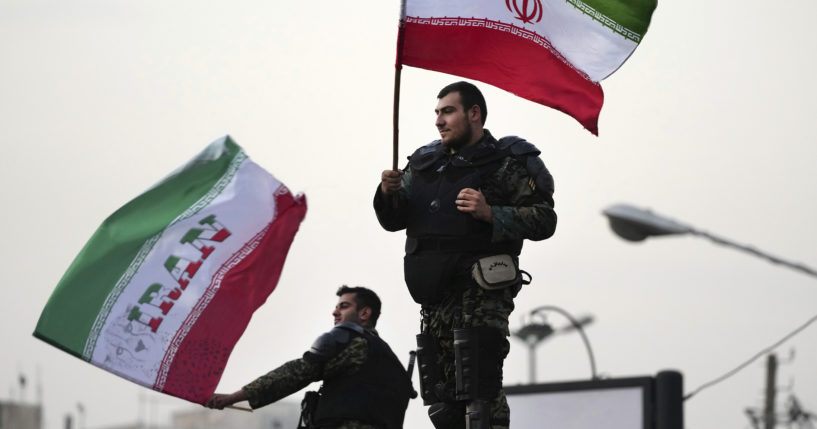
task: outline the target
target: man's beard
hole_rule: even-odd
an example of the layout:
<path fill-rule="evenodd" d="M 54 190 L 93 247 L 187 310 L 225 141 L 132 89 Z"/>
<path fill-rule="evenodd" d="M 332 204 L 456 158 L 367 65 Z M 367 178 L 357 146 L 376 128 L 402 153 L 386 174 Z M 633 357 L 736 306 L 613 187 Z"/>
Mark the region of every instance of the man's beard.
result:
<path fill-rule="evenodd" d="M 473 131 L 470 125 L 466 127 L 466 128 L 461 136 L 451 139 L 443 144 L 448 148 L 457 151 L 470 142 L 473 136 Z"/>

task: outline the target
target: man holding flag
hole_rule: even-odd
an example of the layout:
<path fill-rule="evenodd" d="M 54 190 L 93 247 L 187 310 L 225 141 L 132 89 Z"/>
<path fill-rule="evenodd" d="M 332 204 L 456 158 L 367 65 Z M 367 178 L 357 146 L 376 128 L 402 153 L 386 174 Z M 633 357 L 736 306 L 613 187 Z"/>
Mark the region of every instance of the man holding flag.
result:
<path fill-rule="evenodd" d="M 384 170 L 374 198 L 374 208 L 381 226 L 388 231 L 406 230 L 405 281 L 414 300 L 422 306 L 423 328 L 417 338 L 422 397 L 435 428 L 508 428 L 511 414 L 502 388 L 502 366 L 509 349 L 508 317 L 514 307 L 513 300 L 524 281 L 517 264 L 523 240 L 544 240 L 555 232 L 557 218 L 553 208 L 553 179 L 538 156 L 540 151 L 520 137 L 507 137 L 496 140 L 484 126 L 488 108 L 479 89 L 468 82 L 457 82 L 443 88 L 438 95 L 436 127 L 442 137 L 415 151 L 404 170 Z"/>
<path fill-rule="evenodd" d="M 309 400 L 315 392 L 308 392 L 301 427 L 312 428 L 375 429 L 401 429 L 411 390 L 409 377 L 397 357 L 374 329 L 381 310 L 381 302 L 377 295 L 367 288 L 343 286 L 337 290 L 338 302 L 333 312 L 335 327 L 318 338 L 303 357 L 286 363 L 231 394 L 216 394 L 206 403 L 206 407 L 220 409 L 245 400 L 254 408 L 262 407 L 296 392 L 314 381 L 324 380 L 317 403 Z"/>

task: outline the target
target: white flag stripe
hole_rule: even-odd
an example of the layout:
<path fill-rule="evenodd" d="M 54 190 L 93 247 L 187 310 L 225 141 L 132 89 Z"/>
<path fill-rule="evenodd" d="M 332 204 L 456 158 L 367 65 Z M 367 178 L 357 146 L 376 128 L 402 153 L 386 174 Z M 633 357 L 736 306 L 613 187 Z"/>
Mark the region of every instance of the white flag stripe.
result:
<path fill-rule="evenodd" d="M 620 67 L 638 45 L 634 42 L 615 32 L 592 17 L 581 12 L 568 2 L 556 0 L 544 2 L 545 11 L 541 23 L 535 27 L 544 30 L 544 35 L 561 54 L 575 66 L 583 71 L 595 82 L 601 81 Z"/>
<path fill-rule="evenodd" d="M 282 184 L 249 159 L 245 159 L 231 183 L 210 204 L 195 215 L 172 225 L 165 231 L 125 288 L 114 305 L 97 340 L 91 361 L 95 365 L 108 369 L 130 379 L 149 385 L 154 384 L 164 355 L 175 335 L 210 285 L 212 277 L 233 254 L 265 228 L 274 215 L 274 192 Z M 180 243 L 185 234 L 193 228 L 201 228 L 200 222 L 210 215 L 216 215 L 219 223 L 225 225 L 232 235 L 204 260 L 200 251 L 192 245 Z M 183 290 L 165 266 L 169 257 L 179 258 L 178 266 L 195 264 L 195 276 L 184 275 L 184 280 L 190 281 Z M 242 207 L 240 211 L 232 209 L 218 210 L 226 205 Z M 156 322 L 160 318 L 158 325 L 149 325 L 150 321 Z M 247 217 L 246 212 L 252 212 L 255 216 Z M 137 321 L 136 312 L 142 317 Z M 137 323 L 129 323 L 129 318 Z"/>
<path fill-rule="evenodd" d="M 564 0 L 542 0 L 542 8 L 541 21 L 526 23 L 516 17 L 516 13 L 508 8 L 505 1 L 499 0 L 491 2 L 476 2 L 469 0 L 449 0 L 445 1 L 425 0 L 412 0 L 407 2 L 406 16 L 426 18 L 437 17 L 457 17 L 487 19 L 515 25 L 526 29 L 548 39 L 554 48 L 575 67 L 587 74 L 593 81 L 598 82 L 611 74 L 626 60 L 638 44 L 616 32 L 600 21 L 612 21 L 597 12 L 595 18 L 576 8 L 578 5 L 587 11 L 589 6 L 577 0 L 571 2 Z"/>
<path fill-rule="evenodd" d="M 210 303 L 221 285 L 223 280 L 227 273 L 240 263 L 257 248 L 269 228 L 269 225 L 262 230 L 237 252 L 232 255 L 226 263 L 222 265 L 216 274 L 212 277 L 210 287 L 208 287 L 203 295 L 191 310 L 172 339 L 162 360 L 153 386 L 155 390 L 163 390 L 174 359 L 183 341 L 201 315 Z"/>

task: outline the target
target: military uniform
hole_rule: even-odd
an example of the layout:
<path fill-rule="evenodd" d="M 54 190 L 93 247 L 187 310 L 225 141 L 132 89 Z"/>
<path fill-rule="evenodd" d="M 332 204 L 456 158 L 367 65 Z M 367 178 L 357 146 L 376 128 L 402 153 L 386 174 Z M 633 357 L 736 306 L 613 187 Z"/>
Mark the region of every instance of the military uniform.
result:
<path fill-rule="evenodd" d="M 288 362 L 253 381 L 242 388 L 252 408 L 258 408 L 279 400 L 304 388 L 312 382 L 324 380 L 316 413 L 316 427 L 338 429 L 396 429 L 401 427 L 409 399 L 410 381 L 399 360 L 373 330 L 368 330 L 350 322 L 343 322 L 316 340 L 311 349 L 300 358 Z M 371 412 L 367 407 L 376 410 Z"/>
<path fill-rule="evenodd" d="M 490 407 L 492 427 L 501 428 L 509 425 L 509 410 L 502 388 L 502 364 L 509 350 L 508 318 L 514 307 L 513 300 L 520 284 L 490 290 L 479 286 L 472 276 L 473 265 L 482 257 L 500 254 L 510 255 L 517 266 L 523 239 L 540 240 L 550 237 L 556 229 L 556 215 L 553 209 L 553 179 L 538 156 L 540 152 L 531 144 L 517 137 L 507 137 L 496 141 L 486 128 L 482 140 L 453 153 L 438 140 L 419 149 L 411 156 L 402 176 L 401 188 L 396 198 L 384 196 L 379 186 L 374 198 L 374 208 L 381 226 L 388 231 L 406 230 L 407 235 L 404 265 L 406 283 L 415 301 L 422 305 L 424 316 L 424 331 L 434 339 L 429 346 L 436 375 L 431 377 L 433 386 L 421 386 L 427 406 L 439 400 L 460 407 L 464 415 L 465 407 L 455 385 L 455 330 L 472 329 L 479 332 L 482 350 L 489 350 L 482 360 L 488 366 L 479 368 L 484 377 L 478 381 L 484 387 L 480 394 Z M 492 211 L 492 223 L 488 224 L 456 209 L 455 199 L 460 190 L 466 187 L 481 190 Z M 420 361 L 421 378 L 428 378 L 423 373 L 424 363 Z"/>

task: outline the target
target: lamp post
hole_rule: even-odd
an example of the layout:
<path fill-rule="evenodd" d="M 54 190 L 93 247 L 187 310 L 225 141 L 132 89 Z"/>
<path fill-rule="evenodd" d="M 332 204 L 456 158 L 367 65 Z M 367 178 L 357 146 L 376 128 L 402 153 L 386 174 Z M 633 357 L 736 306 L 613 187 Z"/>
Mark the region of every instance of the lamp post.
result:
<path fill-rule="evenodd" d="M 618 204 L 609 207 L 602 212 L 608 219 L 612 230 L 619 236 L 625 240 L 637 242 L 653 236 L 688 234 L 706 238 L 715 243 L 746 252 L 767 260 L 772 263 L 794 269 L 810 276 L 817 277 L 817 271 L 802 264 L 790 262 L 768 254 L 753 247 L 736 243 L 656 214 L 651 211 L 624 204 Z"/>
<path fill-rule="evenodd" d="M 534 384 L 536 379 L 535 352 L 536 347 L 548 337 L 554 333 L 554 330 L 549 323 L 530 323 L 523 326 L 517 331 L 511 334 L 525 342 L 528 348 L 529 360 L 529 383 Z"/>
<path fill-rule="evenodd" d="M 582 327 L 588 325 L 594 321 L 593 316 L 587 315 L 577 319 L 573 318 L 569 313 L 559 307 L 551 306 L 542 306 L 528 312 L 529 323 L 525 324 L 523 315 L 523 326 L 518 330 L 512 333 L 513 336 L 525 342 L 528 347 L 529 357 L 529 383 L 533 385 L 536 381 L 536 347 L 547 338 L 556 333 L 566 332 L 577 330 L 581 335 L 589 355 L 591 368 L 591 375 L 592 379 L 597 379 L 596 373 L 595 362 L 592 350 Z M 566 317 L 572 324 L 556 330 L 549 324 L 542 314 L 545 311 L 554 311 L 559 313 Z M 542 321 L 539 324 L 532 320 L 536 316 L 542 317 Z"/>
<path fill-rule="evenodd" d="M 84 403 L 78 402 L 76 406 L 77 407 L 78 415 L 78 429 L 85 429 L 85 408 L 83 404 Z"/>

